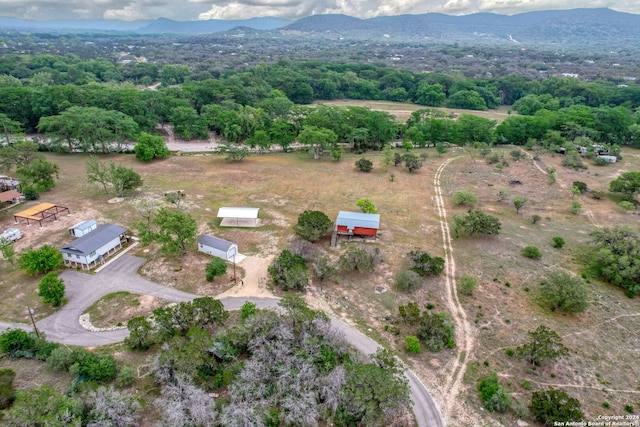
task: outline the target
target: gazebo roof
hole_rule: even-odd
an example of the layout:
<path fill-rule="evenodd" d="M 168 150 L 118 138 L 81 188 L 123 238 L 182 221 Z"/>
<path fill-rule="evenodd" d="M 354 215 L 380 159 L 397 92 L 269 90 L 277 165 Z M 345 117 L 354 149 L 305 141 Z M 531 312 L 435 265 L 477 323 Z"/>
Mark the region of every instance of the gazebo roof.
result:
<path fill-rule="evenodd" d="M 221 207 L 218 211 L 217 218 L 228 218 L 251 219 L 257 219 L 258 217 L 259 208 L 243 207 Z"/>

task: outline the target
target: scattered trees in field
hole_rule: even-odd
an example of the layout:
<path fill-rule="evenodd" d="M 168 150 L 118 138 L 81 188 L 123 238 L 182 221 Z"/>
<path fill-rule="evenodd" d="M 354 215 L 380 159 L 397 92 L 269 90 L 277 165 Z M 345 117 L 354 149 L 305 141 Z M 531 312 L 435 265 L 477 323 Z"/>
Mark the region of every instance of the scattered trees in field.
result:
<path fill-rule="evenodd" d="M 311 265 L 312 270 L 314 274 L 321 282 L 336 275 L 339 270 L 338 266 L 326 255 L 321 255 L 313 258 Z"/>
<path fill-rule="evenodd" d="M 27 183 L 38 191 L 42 192 L 47 191 L 55 187 L 55 181 L 58 177 L 59 170 L 59 166 L 43 158 L 39 157 L 29 163 L 18 168 L 17 172 L 23 176 L 24 176 Z"/>
<path fill-rule="evenodd" d="M 536 330 L 527 332 L 530 338 L 528 342 L 516 348 L 516 353 L 520 359 L 525 359 L 535 366 L 538 366 L 547 361 L 552 361 L 569 354 L 568 348 L 563 344 L 562 339 L 558 333 L 541 324 Z"/>
<path fill-rule="evenodd" d="M 61 252 L 56 248 L 50 245 L 44 245 L 38 249 L 31 247 L 18 255 L 18 267 L 30 274 L 34 275 L 45 274 L 62 268 L 63 264 L 63 260 Z"/>
<path fill-rule="evenodd" d="M 546 426 L 552 426 L 557 423 L 578 422 L 584 420 L 584 414 L 581 409 L 581 405 L 578 400 L 570 396 L 564 391 L 556 389 L 550 389 L 533 392 L 529 409 L 534 418 L 542 423 Z"/>
<path fill-rule="evenodd" d="M 190 248 L 194 245 L 196 240 L 197 224 L 195 220 L 188 214 L 179 210 L 162 207 L 157 212 L 149 224 L 141 221 L 136 221 L 132 226 L 138 230 L 142 244 L 146 245 L 153 241 L 155 241 L 162 244 L 162 250 L 168 253 L 173 253 L 186 254 Z"/>
<path fill-rule="evenodd" d="M 579 313 L 585 311 L 588 305 L 589 293 L 586 284 L 581 278 L 563 270 L 551 271 L 541 283 L 541 292 L 547 304 L 552 311 L 556 310 L 569 313 Z"/>
<path fill-rule="evenodd" d="M 131 117 L 119 111 L 105 109 L 94 107 L 88 107 L 72 106 L 59 114 L 40 118 L 37 128 L 51 138 L 50 147 L 69 152 L 81 151 L 87 153 L 108 153 L 114 151 L 123 151 L 125 141 L 134 139 L 138 131 L 138 125 Z"/>
<path fill-rule="evenodd" d="M 232 162 L 240 162 L 249 156 L 250 152 L 246 146 L 240 145 L 233 143 L 225 143 L 220 149 L 220 153 L 224 153 L 227 155 L 225 159 Z"/>
<path fill-rule="evenodd" d="M 453 229 L 455 238 L 464 234 L 475 235 L 498 235 L 501 229 L 501 222 L 497 217 L 487 214 L 480 210 L 469 210 L 468 214 L 464 216 L 456 215 L 454 217 Z"/>
<path fill-rule="evenodd" d="M 41 296 L 45 304 L 50 304 L 56 307 L 60 306 L 64 298 L 65 291 L 65 287 L 63 279 L 59 278 L 57 272 L 50 272 L 43 277 L 39 283 L 38 292 L 39 296 Z"/>
<path fill-rule="evenodd" d="M 142 177 L 132 169 L 121 165 L 117 165 L 113 162 L 105 163 L 100 161 L 97 156 L 88 156 L 86 163 L 86 167 L 87 179 L 89 183 L 98 183 L 102 185 L 105 194 L 112 193 L 120 197 L 131 191 L 143 185 Z"/>
<path fill-rule="evenodd" d="M 445 312 L 435 313 L 431 313 L 428 311 L 424 311 L 420 319 L 418 329 L 416 335 L 426 346 L 431 351 L 436 352 L 443 348 L 451 349 L 455 347 L 455 336 L 454 323 L 450 314 Z"/>
<path fill-rule="evenodd" d="M 452 199 L 454 206 L 462 206 L 473 207 L 478 203 L 478 199 L 476 195 L 473 191 L 467 190 L 463 190 L 455 192 Z"/>
<path fill-rule="evenodd" d="M 312 242 L 314 242 L 325 236 L 330 230 L 333 224 L 333 222 L 327 215 L 320 211 L 314 210 L 306 210 L 298 216 L 298 221 L 294 228 L 295 234 L 302 239 Z"/>
<path fill-rule="evenodd" d="M 7 261 L 14 267 L 16 261 L 15 256 L 16 256 L 15 251 L 15 247 L 13 242 L 3 237 L 0 240 L 0 252 L 3 258 Z"/>
<path fill-rule="evenodd" d="M 141 161 L 147 162 L 157 158 L 160 159 L 168 157 L 170 152 L 166 145 L 166 143 L 162 137 L 158 135 L 153 135 L 143 132 L 137 137 L 134 152 L 137 159 Z"/>
<path fill-rule="evenodd" d="M 520 196 L 513 198 L 513 204 L 516 210 L 516 214 L 519 214 L 520 210 L 527 204 L 528 200 L 527 198 Z"/>

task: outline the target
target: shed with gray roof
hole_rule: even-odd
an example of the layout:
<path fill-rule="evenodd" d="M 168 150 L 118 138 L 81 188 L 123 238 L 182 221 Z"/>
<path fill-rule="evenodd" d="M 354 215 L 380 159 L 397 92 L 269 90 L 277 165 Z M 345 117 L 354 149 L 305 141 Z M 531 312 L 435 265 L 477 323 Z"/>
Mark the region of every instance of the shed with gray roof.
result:
<path fill-rule="evenodd" d="M 79 267 L 89 269 L 99 264 L 112 253 L 116 252 L 122 245 L 127 229 L 114 224 L 107 224 L 99 226 L 93 230 L 59 249 L 62 254 L 66 266 Z"/>
<path fill-rule="evenodd" d="M 340 211 L 335 222 L 335 231 L 340 235 L 355 235 L 376 237 L 380 226 L 380 215 L 367 213 L 356 212 Z"/>
<path fill-rule="evenodd" d="M 226 261 L 231 261 L 238 252 L 238 248 L 236 244 L 217 237 L 206 235 L 201 235 L 198 240 L 198 251 L 224 259 Z"/>

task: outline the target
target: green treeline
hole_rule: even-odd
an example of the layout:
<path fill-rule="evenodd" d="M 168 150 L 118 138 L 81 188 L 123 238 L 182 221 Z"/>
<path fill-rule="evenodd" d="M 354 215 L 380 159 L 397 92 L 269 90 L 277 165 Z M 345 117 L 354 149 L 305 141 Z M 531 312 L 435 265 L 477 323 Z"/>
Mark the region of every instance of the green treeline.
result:
<path fill-rule="evenodd" d="M 52 139 L 49 148 L 61 151 L 104 151 L 119 148 L 122 141 L 135 139 L 140 132 L 155 133 L 159 124 L 170 123 L 176 135 L 184 139 L 206 138 L 212 130 L 231 143 L 243 143 L 261 149 L 276 144 L 286 149 L 306 127 L 331 130 L 339 143 L 350 143 L 353 149 L 379 149 L 386 143 L 399 138 L 419 146 L 434 145 L 441 142 L 460 143 L 510 143 L 520 145 L 533 144 L 557 147 L 579 139 L 576 145 L 606 144 L 639 145 L 640 128 L 639 124 L 640 88 L 635 86 L 620 87 L 609 81 L 584 82 L 576 78 L 551 78 L 539 81 L 515 76 L 477 79 L 434 73 L 418 73 L 364 64 L 335 64 L 318 62 L 261 64 L 238 71 L 229 70 L 213 78 L 198 80 L 197 66 L 175 65 L 159 66 L 151 63 L 121 64 L 102 59 L 81 60 L 73 54 L 47 55 L 6 55 L 0 58 L 0 140 L 12 132 L 45 133 Z M 471 115 L 452 117 L 432 109 L 419 110 L 404 124 L 397 123 L 391 115 L 358 107 L 341 108 L 325 106 L 315 109 L 303 106 L 316 100 L 351 99 L 406 101 L 429 107 L 445 106 L 473 110 L 493 109 L 501 105 L 510 105 L 515 113 L 496 127 L 496 122 Z M 159 82 L 155 90 L 145 88 Z"/>

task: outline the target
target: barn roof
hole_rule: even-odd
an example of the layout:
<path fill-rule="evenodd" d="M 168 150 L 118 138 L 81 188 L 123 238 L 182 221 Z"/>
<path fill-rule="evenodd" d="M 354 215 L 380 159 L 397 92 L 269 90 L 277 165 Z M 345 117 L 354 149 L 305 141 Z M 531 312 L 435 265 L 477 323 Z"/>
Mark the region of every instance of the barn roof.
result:
<path fill-rule="evenodd" d="M 355 227 L 359 227 L 375 229 L 379 229 L 380 223 L 380 214 L 373 214 L 356 212 L 340 211 L 336 220 L 336 225 L 345 226 L 349 229 L 353 229 Z"/>
<path fill-rule="evenodd" d="M 92 226 L 96 225 L 96 221 L 94 220 L 86 220 L 74 225 L 75 226 L 69 227 L 69 230 L 76 229 L 84 231 L 85 230 L 92 227 Z"/>
<path fill-rule="evenodd" d="M 217 218 L 229 218 L 252 219 L 257 219 L 258 217 L 259 208 L 243 207 L 221 207 L 218 211 Z"/>
<path fill-rule="evenodd" d="M 125 233 L 127 229 L 114 224 L 106 224 L 97 227 L 95 230 L 76 239 L 71 243 L 60 248 L 61 252 L 65 253 L 83 255 L 88 255 L 95 251 L 117 237 L 118 237 Z"/>
<path fill-rule="evenodd" d="M 233 243 L 217 237 L 207 235 L 203 235 L 198 238 L 198 243 L 203 245 L 226 252 L 232 247 L 237 245 Z"/>

